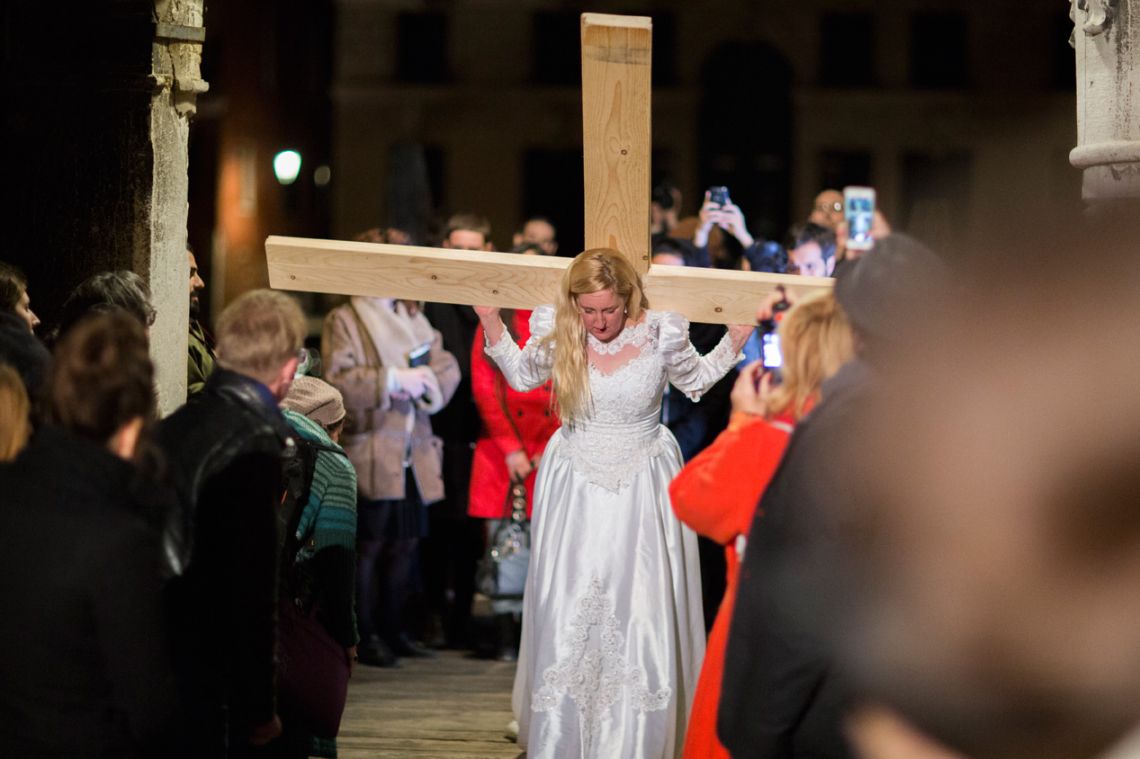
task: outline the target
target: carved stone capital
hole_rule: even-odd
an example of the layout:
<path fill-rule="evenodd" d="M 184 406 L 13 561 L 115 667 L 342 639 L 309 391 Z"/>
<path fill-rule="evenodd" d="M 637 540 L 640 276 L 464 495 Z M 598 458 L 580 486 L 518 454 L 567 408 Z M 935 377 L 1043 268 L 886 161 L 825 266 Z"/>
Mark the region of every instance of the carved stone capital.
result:
<path fill-rule="evenodd" d="M 1100 35 L 1110 27 L 1116 15 L 1119 0 L 1070 0 L 1070 17 L 1076 25 L 1080 26 L 1081 30 L 1089 37 Z M 1080 14 L 1084 14 L 1081 18 L 1077 18 Z"/>

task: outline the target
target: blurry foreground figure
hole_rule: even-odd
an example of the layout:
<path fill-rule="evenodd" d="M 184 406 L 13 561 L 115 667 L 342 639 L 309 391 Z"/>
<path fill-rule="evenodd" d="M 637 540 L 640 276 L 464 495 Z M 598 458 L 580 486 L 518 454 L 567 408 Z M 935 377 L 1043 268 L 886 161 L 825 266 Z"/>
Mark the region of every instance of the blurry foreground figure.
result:
<path fill-rule="evenodd" d="M 736 605 L 728 638 L 717 727 L 717 736 L 734 757 L 840 759 L 851 754 L 843 733 L 843 719 L 852 701 L 849 684 L 837 666 L 829 640 L 845 602 L 833 570 L 838 549 L 852 538 L 849 492 L 856 475 L 843 456 L 850 429 L 885 374 L 888 357 L 908 350 L 923 313 L 933 309 L 942 278 L 942 264 L 925 246 L 901 234 L 886 239 L 838 279 L 834 292 L 855 333 L 857 355 L 821 384 L 819 404 L 796 427 L 784 458 L 765 491 L 750 532 L 741 568 Z"/>
<path fill-rule="evenodd" d="M 854 600 L 837 646 L 858 690 L 893 707 L 922 729 L 976 759 L 1076 759 L 1100 755 L 1140 722 L 1140 339 L 1140 260 L 1135 256 L 1137 238 L 1117 224 L 1101 225 L 1114 239 L 1098 241 L 1094 230 L 1082 229 L 1083 237 L 1041 234 L 1051 244 L 998 251 L 945 320 L 894 365 L 860 427 L 854 468 L 869 474 L 853 491 L 848 561 L 831 566 L 847 583 L 845 597 Z M 1049 260 L 1077 250 L 1096 251 L 1098 267 L 1073 266 L 1073 259 Z"/>
<path fill-rule="evenodd" d="M 59 343 L 47 385 L 48 419 L 14 465 L 0 465 L 6 545 L 0 553 L 0 604 L 0 744 L 6 757 L 104 757 L 165 756 L 175 707 L 174 686 L 162 612 L 159 536 L 148 526 L 140 491 L 153 489 L 136 463 L 148 437 L 148 421 L 153 415 L 152 372 L 144 329 L 129 316 L 117 311 L 81 319 Z"/>

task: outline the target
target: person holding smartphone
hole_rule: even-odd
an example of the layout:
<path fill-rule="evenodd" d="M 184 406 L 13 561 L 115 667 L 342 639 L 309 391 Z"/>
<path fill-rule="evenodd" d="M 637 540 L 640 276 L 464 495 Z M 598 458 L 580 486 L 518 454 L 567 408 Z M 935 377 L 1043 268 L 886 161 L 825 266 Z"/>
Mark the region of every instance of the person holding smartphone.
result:
<path fill-rule="evenodd" d="M 874 247 L 875 242 L 889 236 L 893 230 L 877 206 L 876 190 L 869 187 L 848 186 L 844 189 L 843 198 L 844 216 L 835 229 L 837 246 L 835 260 L 839 262 L 856 260 Z"/>
<path fill-rule="evenodd" d="M 447 406 L 460 383 L 460 368 L 454 355 L 444 349 L 441 335 L 415 305 L 391 299 L 356 296 L 327 315 L 321 340 L 325 380 L 342 393 L 347 412 L 342 444 L 358 475 L 356 610 L 360 635 L 359 662 L 375 666 L 394 666 L 396 657 L 433 656 L 432 652 L 408 635 L 402 610 L 411 588 L 417 544 L 428 534 L 427 506 L 444 499 L 442 442 L 433 434 L 430 417 Z"/>
<path fill-rule="evenodd" d="M 699 253 L 693 265 L 740 269 L 765 272 L 784 273 L 787 265 L 787 253 L 778 243 L 754 237 L 748 230 L 745 218 L 740 208 L 731 201 L 728 188 L 723 186 L 714 186 L 707 189 L 699 215 L 700 223 L 694 234 L 693 243 Z M 738 243 L 740 247 L 739 253 L 732 251 Z M 716 229 L 722 230 L 719 235 L 713 235 Z"/>
<path fill-rule="evenodd" d="M 727 565 L 727 590 L 711 631 L 694 701 L 683 756 L 689 759 L 712 757 L 730 759 L 715 732 L 728 631 L 735 599 L 740 562 L 757 503 L 780 462 L 794 426 L 809 412 L 819 398 L 822 384 L 854 355 L 854 340 L 848 321 L 831 291 L 805 299 L 788 310 L 778 329 L 782 345 L 783 382 L 777 386 L 761 359 L 742 369 L 732 392 L 732 415 L 728 428 L 713 443 L 682 469 L 670 486 L 671 503 L 678 518 L 695 531 L 724 545 Z M 776 291 L 758 308 L 758 321 L 773 320 L 775 307 L 788 301 L 783 291 Z"/>

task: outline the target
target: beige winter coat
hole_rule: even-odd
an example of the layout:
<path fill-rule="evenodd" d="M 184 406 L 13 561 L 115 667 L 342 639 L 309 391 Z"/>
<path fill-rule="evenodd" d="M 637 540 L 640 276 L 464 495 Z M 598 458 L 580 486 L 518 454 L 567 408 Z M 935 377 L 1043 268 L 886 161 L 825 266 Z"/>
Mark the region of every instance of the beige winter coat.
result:
<path fill-rule="evenodd" d="M 405 495 L 404 460 L 408 458 L 424 504 L 440 501 L 444 496 L 442 474 L 442 443 L 432 432 L 428 413 L 410 400 L 393 399 L 388 392 L 388 371 L 359 314 L 350 303 L 335 309 L 326 317 L 322 337 L 322 355 L 325 379 L 343 393 L 347 416 L 341 442 L 357 472 L 359 492 L 363 499 L 402 499 Z M 432 336 L 429 365 L 438 380 L 444 403 L 450 400 L 460 381 L 459 367 L 453 355 L 443 349 L 440 333 L 432 328 L 421 312 L 409 317 L 416 333 Z M 385 353 L 405 355 L 417 347 L 407 335 L 388 334 L 372 336 L 377 340 L 399 340 L 406 344 L 385 346 Z"/>

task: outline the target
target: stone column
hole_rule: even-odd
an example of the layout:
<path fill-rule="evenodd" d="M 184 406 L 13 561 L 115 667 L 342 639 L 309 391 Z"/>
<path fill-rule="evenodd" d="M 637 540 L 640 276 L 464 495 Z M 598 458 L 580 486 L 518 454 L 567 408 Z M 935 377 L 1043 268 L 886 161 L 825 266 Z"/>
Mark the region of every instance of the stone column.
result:
<path fill-rule="evenodd" d="M 150 141 L 153 149 L 149 246 L 137 252 L 136 269 L 149 281 L 158 315 L 151 332 L 151 354 L 156 366 L 160 412 L 165 415 L 184 403 L 187 392 L 187 352 L 189 308 L 187 249 L 189 119 L 195 114 L 195 97 L 209 87 L 200 77 L 202 46 L 205 36 L 203 24 L 204 0 L 156 0 L 156 33 L 152 48 L 154 91 L 150 105 Z"/>
<path fill-rule="evenodd" d="M 1083 170 L 1083 197 L 1091 206 L 1112 205 L 1111 201 L 1140 198 L 1140 0 L 1071 0 L 1070 14 L 1075 26 L 1071 42 L 1076 52 L 1078 144 L 1069 154 L 1072 165 Z"/>

